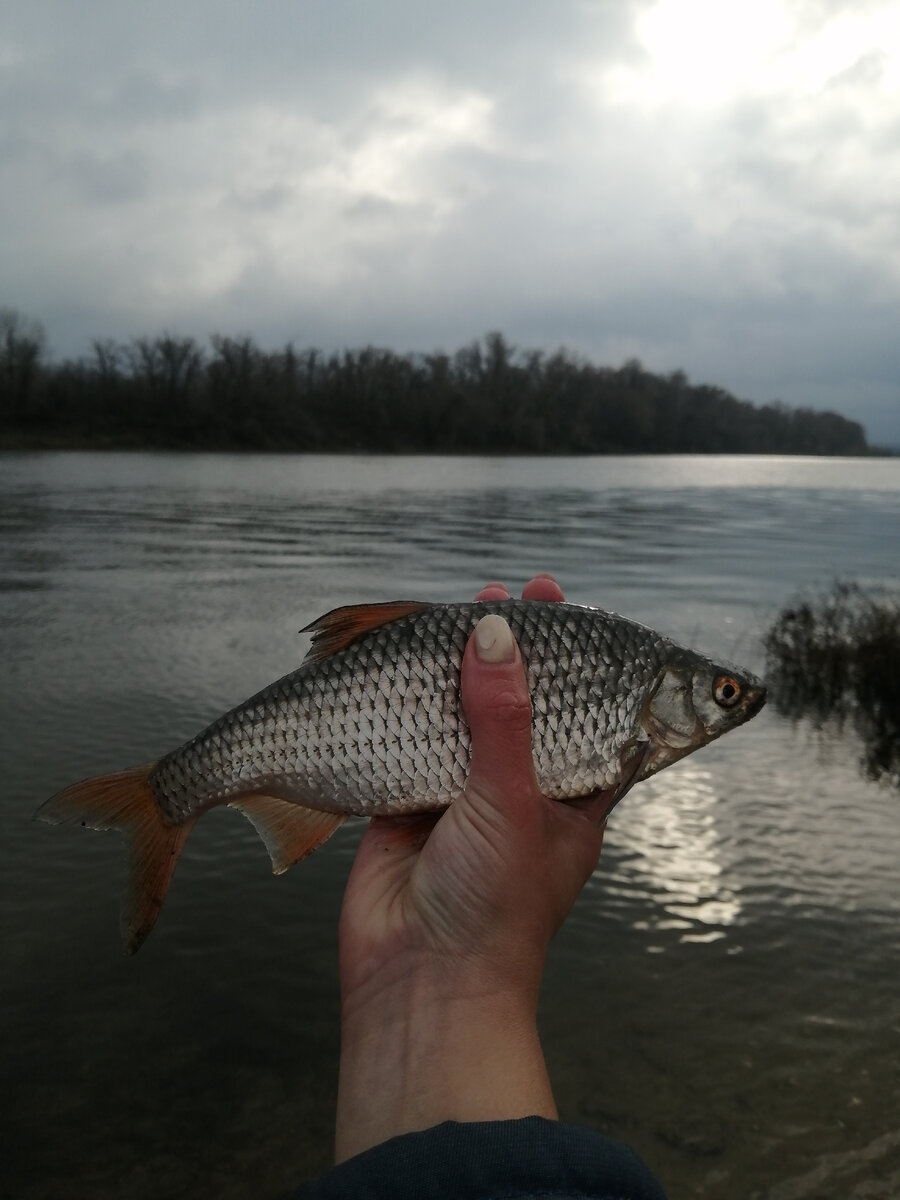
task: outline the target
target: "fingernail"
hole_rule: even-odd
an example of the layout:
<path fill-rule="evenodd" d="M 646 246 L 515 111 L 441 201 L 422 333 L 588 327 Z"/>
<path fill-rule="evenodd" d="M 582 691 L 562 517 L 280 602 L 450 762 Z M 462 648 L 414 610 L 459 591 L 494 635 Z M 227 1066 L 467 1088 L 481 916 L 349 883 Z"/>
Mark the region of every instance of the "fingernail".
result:
<path fill-rule="evenodd" d="M 502 616 L 491 614 L 482 618 L 475 627 L 475 643 L 479 661 L 493 663 L 509 661 L 513 660 L 515 644 L 511 630 Z"/>

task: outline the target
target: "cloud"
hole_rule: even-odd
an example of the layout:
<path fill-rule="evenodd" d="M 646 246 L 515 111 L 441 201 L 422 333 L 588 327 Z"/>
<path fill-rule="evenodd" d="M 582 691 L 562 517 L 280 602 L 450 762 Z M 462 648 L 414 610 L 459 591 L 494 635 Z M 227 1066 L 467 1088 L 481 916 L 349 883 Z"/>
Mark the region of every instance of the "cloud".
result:
<path fill-rule="evenodd" d="M 889 315 L 900 300 L 900 29 L 893 3 L 761 0 L 723 5 L 717 0 L 567 0 L 555 5 L 467 2 L 427 8 L 407 0 L 379 5 L 217 1 L 128 6 L 58 0 L 27 6 L 0 2 L 0 300 L 43 320 L 58 354 L 81 353 L 92 336 L 149 333 L 164 326 L 193 333 L 249 331 L 265 345 L 295 337 L 327 347 L 374 341 L 401 349 L 448 347 L 496 327 L 521 344 L 552 348 L 561 343 L 611 362 L 635 353 L 657 369 L 682 368 L 753 398 L 809 403 L 826 394 L 869 421 L 874 436 L 900 442 L 896 340 Z"/>
<path fill-rule="evenodd" d="M 138 155 L 128 150 L 107 154 L 85 150 L 76 153 L 67 160 L 63 159 L 59 166 L 60 175 L 68 177 L 76 191 L 80 193 L 86 203 L 102 206 L 132 202 L 146 195 L 149 182 L 149 172 L 146 162 Z"/>

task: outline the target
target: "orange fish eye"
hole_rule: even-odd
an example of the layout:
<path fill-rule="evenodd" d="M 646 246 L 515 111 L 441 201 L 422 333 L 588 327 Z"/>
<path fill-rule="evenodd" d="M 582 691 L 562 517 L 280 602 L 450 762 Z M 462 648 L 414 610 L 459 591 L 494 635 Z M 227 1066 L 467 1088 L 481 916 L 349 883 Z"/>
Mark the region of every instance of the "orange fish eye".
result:
<path fill-rule="evenodd" d="M 742 696 L 742 689 L 738 680 L 731 676 L 725 675 L 718 677 L 715 681 L 713 689 L 714 698 L 717 704 L 725 708 L 731 708 L 739 702 Z"/>

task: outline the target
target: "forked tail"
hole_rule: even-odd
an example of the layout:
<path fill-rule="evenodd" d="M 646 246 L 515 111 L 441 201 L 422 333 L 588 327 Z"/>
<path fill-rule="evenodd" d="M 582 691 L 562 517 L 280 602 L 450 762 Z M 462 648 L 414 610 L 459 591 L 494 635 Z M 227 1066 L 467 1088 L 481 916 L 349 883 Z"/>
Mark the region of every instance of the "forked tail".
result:
<path fill-rule="evenodd" d="M 160 911 L 179 856 L 194 823 L 193 818 L 179 825 L 168 825 L 163 821 L 149 784 L 149 777 L 156 764 L 152 763 L 137 768 L 84 780 L 57 793 L 36 812 L 36 818 L 52 824 L 76 824 L 99 830 L 116 829 L 124 833 L 128 841 L 129 870 L 121 912 L 120 927 L 126 953 L 131 954 L 138 950 L 152 928 Z"/>

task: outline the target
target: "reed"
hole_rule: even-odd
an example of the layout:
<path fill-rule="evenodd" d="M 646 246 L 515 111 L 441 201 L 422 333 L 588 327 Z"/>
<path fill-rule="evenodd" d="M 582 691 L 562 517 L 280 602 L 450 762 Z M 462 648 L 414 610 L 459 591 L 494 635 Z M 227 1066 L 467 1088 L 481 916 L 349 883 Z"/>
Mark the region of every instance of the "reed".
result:
<path fill-rule="evenodd" d="M 853 726 L 863 743 L 865 769 L 869 775 L 900 787 L 900 598 L 870 595 L 857 583 L 838 580 L 828 592 L 810 600 L 799 600 L 783 610 L 764 637 L 770 691 L 777 710 L 792 717 L 809 716 L 820 729 L 830 722 Z"/>

